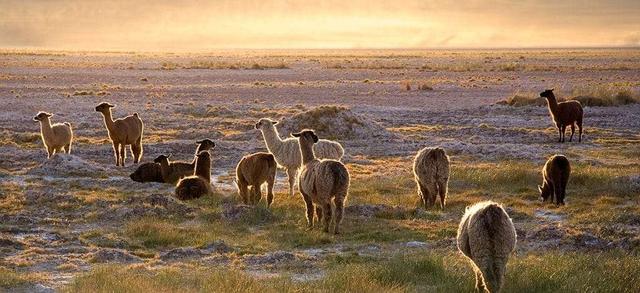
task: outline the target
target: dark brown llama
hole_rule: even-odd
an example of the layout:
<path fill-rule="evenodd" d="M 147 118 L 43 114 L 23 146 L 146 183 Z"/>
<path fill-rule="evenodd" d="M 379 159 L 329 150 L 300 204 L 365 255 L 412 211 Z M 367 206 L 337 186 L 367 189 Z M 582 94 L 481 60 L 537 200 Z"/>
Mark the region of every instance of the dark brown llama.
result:
<path fill-rule="evenodd" d="M 538 187 L 542 201 L 544 202 L 550 199 L 553 202 L 557 205 L 565 205 L 564 200 L 566 193 L 566 188 L 571 171 L 570 163 L 566 157 L 562 155 L 554 155 L 548 159 L 542 170 L 543 180 L 543 185 L 539 185 Z"/>
<path fill-rule="evenodd" d="M 570 143 L 575 131 L 575 124 L 577 124 L 579 131 L 579 141 L 581 143 L 583 115 L 583 109 L 581 104 L 579 101 L 571 100 L 558 103 L 552 89 L 540 93 L 540 96 L 546 98 L 549 110 L 557 128 L 560 136 L 558 142 L 565 142 L 565 131 L 567 126 L 571 126 L 571 130 Z"/>

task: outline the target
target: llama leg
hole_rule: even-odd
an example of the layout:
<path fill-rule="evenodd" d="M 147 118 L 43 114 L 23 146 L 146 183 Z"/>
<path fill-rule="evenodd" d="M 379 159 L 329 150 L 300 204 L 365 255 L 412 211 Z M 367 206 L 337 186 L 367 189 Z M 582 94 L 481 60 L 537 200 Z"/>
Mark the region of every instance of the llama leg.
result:
<path fill-rule="evenodd" d="M 293 196 L 294 194 L 294 185 L 295 185 L 297 169 L 292 168 L 286 170 L 288 178 L 289 184 L 289 192 L 290 196 Z"/>
<path fill-rule="evenodd" d="M 579 142 L 581 142 L 582 130 L 582 120 L 578 120 L 577 123 L 577 125 L 579 129 Z"/>
<path fill-rule="evenodd" d="M 238 182 L 237 182 L 239 194 L 242 201 L 244 205 L 248 204 L 248 199 L 249 201 L 248 194 L 248 188 L 247 183 L 243 180 L 238 180 Z"/>
<path fill-rule="evenodd" d="M 273 191 L 274 184 L 275 182 L 275 178 L 269 178 L 267 181 L 267 205 L 269 208 L 271 204 L 272 204 L 274 196 Z"/>
<path fill-rule="evenodd" d="M 426 210 L 428 207 L 428 191 L 426 187 L 425 187 L 420 183 L 418 183 L 418 192 L 421 199 L 423 205 Z"/>
<path fill-rule="evenodd" d="M 125 166 L 126 154 L 126 145 L 124 144 L 120 144 L 120 148 L 119 152 L 120 156 L 120 165 L 124 167 Z"/>
<path fill-rule="evenodd" d="M 71 150 L 71 143 L 70 143 L 64 146 L 64 148 L 66 153 L 69 154 L 70 154 Z"/>
<path fill-rule="evenodd" d="M 551 203 L 554 203 L 556 199 L 555 188 L 553 183 L 551 182 L 548 183 L 549 193 L 548 198 Z"/>
<path fill-rule="evenodd" d="M 564 125 L 562 127 L 562 143 L 566 142 L 565 141 L 566 135 L 565 136 L 566 131 L 566 127 L 568 126 Z"/>
<path fill-rule="evenodd" d="M 564 205 L 564 198 L 565 192 L 564 188 L 566 187 L 561 183 L 557 183 L 559 184 L 554 184 L 555 204 L 558 205 Z"/>
<path fill-rule="evenodd" d="M 344 198 L 346 197 L 346 193 L 344 196 L 340 196 L 340 197 L 336 196 L 333 201 L 334 201 L 335 211 L 334 230 L 334 234 L 339 234 L 339 226 L 342 220 L 344 212 Z"/>
<path fill-rule="evenodd" d="M 310 229 L 313 228 L 314 216 L 314 207 L 311 198 L 307 195 L 301 190 L 302 195 L 305 202 L 306 208 L 307 227 Z"/>
<path fill-rule="evenodd" d="M 436 198 L 438 194 L 437 189 L 437 184 L 434 182 L 433 182 L 427 185 L 427 199 L 428 207 L 433 207 L 435 204 Z"/>
<path fill-rule="evenodd" d="M 322 206 L 318 205 L 316 205 L 315 208 L 315 212 L 317 219 L 318 223 L 321 223 L 323 218 L 323 213 Z"/>
<path fill-rule="evenodd" d="M 131 151 L 134 158 L 134 162 L 136 165 L 139 161 L 141 157 L 142 151 L 142 144 L 132 144 L 131 147 Z"/>
<path fill-rule="evenodd" d="M 444 209 L 446 202 L 446 197 L 448 189 L 448 184 L 447 180 L 439 180 L 438 183 L 438 192 L 440 199 L 441 209 Z"/>
<path fill-rule="evenodd" d="M 256 185 L 253 186 L 254 195 L 253 200 L 253 204 L 256 205 L 259 203 L 262 197 L 261 189 L 261 185 L 256 184 Z"/>
<path fill-rule="evenodd" d="M 113 142 L 113 146 L 114 154 L 115 158 L 116 166 L 119 166 L 119 157 L 120 159 L 119 150 L 119 144 Z"/>
<path fill-rule="evenodd" d="M 54 151 L 53 148 L 49 147 L 46 148 L 47 152 L 47 157 L 48 159 L 52 156 Z"/>
<path fill-rule="evenodd" d="M 574 135 L 575 129 L 575 124 L 572 123 L 570 126 L 571 128 L 571 133 L 569 142 L 572 142 L 572 139 Z"/>
<path fill-rule="evenodd" d="M 323 231 L 327 233 L 329 232 L 329 226 L 332 219 L 332 214 L 331 205 L 330 201 L 325 204 L 324 204 L 322 208 L 323 212 L 323 216 L 324 224 Z"/>

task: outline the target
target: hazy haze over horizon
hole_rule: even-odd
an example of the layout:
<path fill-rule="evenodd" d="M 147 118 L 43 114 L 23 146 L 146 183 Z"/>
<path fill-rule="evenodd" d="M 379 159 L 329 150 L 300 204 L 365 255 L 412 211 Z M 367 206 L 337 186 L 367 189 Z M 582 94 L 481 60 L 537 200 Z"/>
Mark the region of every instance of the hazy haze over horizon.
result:
<path fill-rule="evenodd" d="M 565 1 L 529 0 L 515 2 L 501 0 L 477 1 L 381 1 L 375 0 L 335 1 L 290 1 L 276 0 L 254 1 L 185 1 L 177 4 L 172 1 L 78 1 L 32 1 L 0 0 L 0 48 L 26 48 L 76 50 L 204 51 L 213 49 L 326 48 L 458 48 L 595 47 L 640 46 L 640 0 L 600 1 L 569 0 Z"/>

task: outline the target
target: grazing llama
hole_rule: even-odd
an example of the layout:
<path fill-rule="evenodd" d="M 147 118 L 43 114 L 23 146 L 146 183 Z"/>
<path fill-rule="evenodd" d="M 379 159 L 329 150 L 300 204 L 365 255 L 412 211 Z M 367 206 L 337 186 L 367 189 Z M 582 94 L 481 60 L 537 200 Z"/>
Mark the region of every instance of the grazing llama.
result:
<path fill-rule="evenodd" d="M 510 255 L 515 250 L 517 235 L 511 219 L 501 205 L 491 201 L 485 201 L 466 208 L 465 213 L 460 222 L 457 235 L 457 247 L 470 261 L 476 276 L 476 291 L 481 292 L 485 291 L 492 292 L 499 292 L 503 286 L 507 263 Z"/>
<path fill-rule="evenodd" d="M 440 206 L 442 210 L 445 208 L 450 168 L 450 161 L 443 148 L 424 148 L 418 152 L 414 160 L 413 172 L 418 187 L 418 191 L 425 209 L 435 205 L 436 197 L 438 194 L 440 198 Z"/>
<path fill-rule="evenodd" d="M 545 202 L 549 199 L 557 205 L 565 205 L 564 199 L 566 194 L 566 188 L 571 171 L 569 160 L 564 155 L 554 155 L 547 160 L 542 170 L 543 184 L 538 186 L 538 188 L 542 201 Z"/>

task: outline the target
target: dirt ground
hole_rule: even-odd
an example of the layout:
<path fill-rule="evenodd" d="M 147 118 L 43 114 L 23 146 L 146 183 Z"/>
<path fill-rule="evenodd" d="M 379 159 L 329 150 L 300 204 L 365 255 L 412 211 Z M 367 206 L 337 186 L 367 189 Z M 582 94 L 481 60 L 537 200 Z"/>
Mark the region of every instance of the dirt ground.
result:
<path fill-rule="evenodd" d="M 115 104 L 114 118 L 137 112 L 145 123 L 143 162 L 150 161 L 158 155 L 172 153 L 175 158 L 191 160 L 197 139 L 210 138 L 218 144 L 213 153 L 213 183 L 220 196 L 221 224 L 243 210 L 234 206 L 234 166 L 243 155 L 267 149 L 254 123 L 263 116 L 283 121 L 280 136 L 286 136 L 304 121 L 330 116 L 328 121 L 314 122 L 324 136 L 341 142 L 346 150 L 343 160 L 351 170 L 353 180 L 405 176 L 410 191 L 411 158 L 422 146 L 444 146 L 458 168 L 515 162 L 541 167 L 549 155 L 562 152 L 576 165 L 626 170 L 625 185 L 631 195 L 624 195 L 614 211 L 637 205 L 640 186 L 640 160 L 637 155 L 640 137 L 640 104 L 585 108 L 583 143 L 559 143 L 547 107 L 514 107 L 494 104 L 517 93 L 532 95 L 553 87 L 559 97 L 571 96 L 577 88 L 605 85 L 640 90 L 640 50 L 592 50 L 422 51 L 224 51 L 207 54 L 31 52 L 0 52 L 0 265 L 15 271 L 36 274 L 39 278 L 22 289 L 46 292 L 61 289 L 78 275 L 102 263 L 162 265 L 194 261 L 203 265 L 224 266 L 238 265 L 261 279 L 280 272 L 290 262 L 302 267 L 291 275 L 295 281 L 322 278 L 324 258 L 356 251 L 363 255 L 386 255 L 408 250 L 454 249 L 454 234 L 446 233 L 434 239 L 418 234 L 380 241 L 374 239 L 342 241 L 334 238 L 328 243 L 272 246 L 254 249 L 233 240 L 204 241 L 201 245 L 166 245 L 134 247 L 131 234 L 119 233 L 129 222 L 147 218 L 176 219 L 185 228 L 206 213 L 197 203 L 184 203 L 172 198 L 172 185 L 133 182 L 127 177 L 135 168 L 129 153 L 125 168 L 115 168 L 112 149 L 100 114 L 93 109 L 101 100 Z M 568 211 L 507 205 L 520 232 L 518 253 L 547 249 L 580 248 L 637 250 L 640 225 L 637 214 L 618 228 L 625 233 L 605 239 L 585 226 L 569 225 Z M 48 161 L 39 136 L 39 124 L 31 119 L 39 111 L 53 112 L 52 122 L 71 122 L 75 137 L 71 156 L 57 156 Z M 351 200 L 345 221 L 354 223 L 380 213 L 413 214 L 414 205 L 394 205 L 385 200 L 360 199 L 356 194 Z M 296 208 L 293 229 L 303 230 L 302 200 L 287 199 L 284 172 L 279 170 L 275 205 L 286 202 Z M 460 213 L 439 213 L 439 220 L 456 226 Z M 450 188 L 452 198 L 474 182 L 458 182 L 459 189 Z M 252 232 L 276 221 L 247 225 Z M 412 202 L 417 195 L 410 193 L 398 202 Z M 535 201 L 535 184 L 527 191 Z M 426 226 L 430 216 L 417 218 Z M 569 192 L 568 205 L 577 196 Z M 275 209 L 274 218 L 285 217 Z"/>

